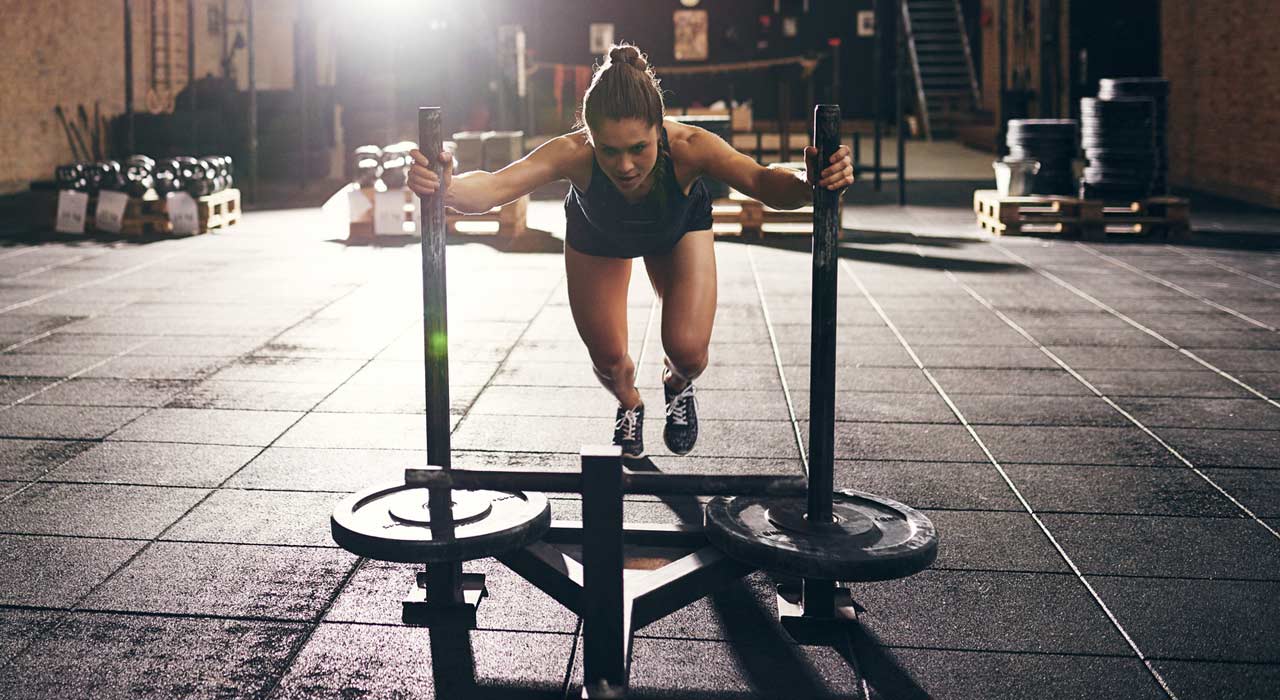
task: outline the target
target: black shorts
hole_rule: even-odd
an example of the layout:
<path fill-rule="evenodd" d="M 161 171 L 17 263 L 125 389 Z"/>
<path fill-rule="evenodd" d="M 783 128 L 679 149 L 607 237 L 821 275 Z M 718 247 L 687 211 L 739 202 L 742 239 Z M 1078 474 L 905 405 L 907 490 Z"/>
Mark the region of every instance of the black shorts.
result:
<path fill-rule="evenodd" d="M 703 183 L 699 181 L 691 188 L 683 215 L 664 226 L 655 228 L 651 225 L 630 229 L 624 224 L 615 230 L 603 231 L 597 228 L 589 221 L 579 205 L 570 198 L 566 198 L 566 244 L 581 253 L 597 257 L 632 258 L 669 253 L 687 232 L 693 231 L 710 230 L 713 224 L 711 199 Z"/>

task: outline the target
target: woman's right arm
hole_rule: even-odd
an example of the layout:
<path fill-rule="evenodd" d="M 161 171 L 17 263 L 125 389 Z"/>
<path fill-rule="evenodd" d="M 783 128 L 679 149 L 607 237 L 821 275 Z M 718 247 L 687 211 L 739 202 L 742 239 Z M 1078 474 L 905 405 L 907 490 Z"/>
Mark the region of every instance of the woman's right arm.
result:
<path fill-rule="evenodd" d="M 547 141 L 526 156 L 493 173 L 478 170 L 452 175 L 453 159 L 449 153 L 438 154 L 445 166 L 444 175 L 445 205 L 462 213 L 481 213 L 524 196 L 541 186 L 565 177 L 580 146 L 565 135 Z M 418 150 L 414 150 L 408 183 L 410 189 L 421 196 L 433 194 L 440 186 L 440 180 L 429 167 L 428 158 Z"/>

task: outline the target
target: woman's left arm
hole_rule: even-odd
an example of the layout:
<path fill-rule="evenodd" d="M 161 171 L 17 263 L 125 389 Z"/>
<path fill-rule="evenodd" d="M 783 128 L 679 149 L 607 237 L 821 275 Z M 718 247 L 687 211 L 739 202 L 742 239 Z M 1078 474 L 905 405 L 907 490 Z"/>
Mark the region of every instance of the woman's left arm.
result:
<path fill-rule="evenodd" d="M 832 156 L 830 162 L 815 178 L 813 174 L 818 170 L 816 147 L 810 146 L 805 149 L 808 174 L 777 165 L 765 167 L 734 149 L 719 136 L 700 129 L 689 137 L 688 148 L 700 172 L 723 182 L 742 193 L 758 200 L 775 209 L 794 209 L 812 203 L 812 182 L 831 190 L 841 190 L 853 182 L 853 170 L 849 149 L 842 145 Z"/>

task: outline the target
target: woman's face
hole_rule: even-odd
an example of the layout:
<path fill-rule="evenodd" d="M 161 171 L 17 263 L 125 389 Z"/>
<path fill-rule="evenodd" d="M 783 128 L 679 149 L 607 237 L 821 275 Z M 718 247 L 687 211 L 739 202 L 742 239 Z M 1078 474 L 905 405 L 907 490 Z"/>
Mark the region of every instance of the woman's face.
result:
<path fill-rule="evenodd" d="M 629 118 L 617 120 L 606 119 L 590 133 L 597 160 L 606 174 L 622 193 L 635 191 L 645 183 L 657 160 L 659 139 L 657 125 L 647 125 L 641 119 Z"/>

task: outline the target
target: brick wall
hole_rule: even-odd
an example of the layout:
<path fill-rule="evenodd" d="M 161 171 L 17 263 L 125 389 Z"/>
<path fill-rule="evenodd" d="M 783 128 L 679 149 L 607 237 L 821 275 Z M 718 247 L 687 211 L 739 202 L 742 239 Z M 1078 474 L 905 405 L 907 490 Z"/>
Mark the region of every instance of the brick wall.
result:
<path fill-rule="evenodd" d="M 0 193 L 26 189 L 30 180 L 52 178 L 55 165 L 73 160 L 67 138 L 53 110 L 60 103 L 70 119 L 74 119 L 76 104 L 84 104 L 92 117 L 93 103 L 98 99 L 103 115 L 117 114 L 124 110 L 123 47 L 123 18 L 119 3 L 103 3 L 92 0 L 62 0 L 55 2 L 30 2 L 26 0 L 0 0 L 0 46 L 5 46 L 6 64 L 0 75 L 0 183 Z"/>
<path fill-rule="evenodd" d="M 1173 184 L 1272 206 L 1280 206 L 1280 54 L 1280 42 L 1276 35 L 1280 22 L 1280 3 L 1275 0 L 1162 0 L 1162 62 L 1164 74 L 1171 80 L 1170 115 L 1170 176 Z"/>
<path fill-rule="evenodd" d="M 0 45 L 6 50 L 6 65 L 0 73 L 0 195 L 26 189 L 32 180 L 51 180 L 56 165 L 73 161 L 71 149 L 53 108 L 60 104 L 72 120 L 78 105 L 84 104 L 91 117 L 96 100 L 103 115 L 109 118 L 125 111 L 124 24 L 122 4 L 97 0 L 0 0 Z M 133 0 L 133 62 L 134 108 L 137 112 L 171 110 L 173 96 L 187 83 L 186 0 L 169 0 L 177 38 L 172 49 L 175 55 L 172 90 L 153 91 L 151 69 L 151 1 Z M 290 89 L 293 84 L 293 32 L 298 10 L 298 0 L 274 0 L 256 3 L 255 32 L 257 82 L 260 89 Z M 221 9 L 222 0 L 194 0 L 195 75 L 219 74 L 223 40 L 219 23 L 210 23 L 209 8 Z M 239 85 L 247 87 L 247 51 L 241 50 L 234 57 Z M 319 57 L 321 82 L 332 82 L 332 54 L 326 51 Z M 230 0 L 228 13 L 233 21 L 244 19 L 243 0 Z M 229 32 L 232 41 L 237 31 L 248 33 L 243 25 L 232 25 Z M 320 46 L 332 43 L 321 37 Z"/>

